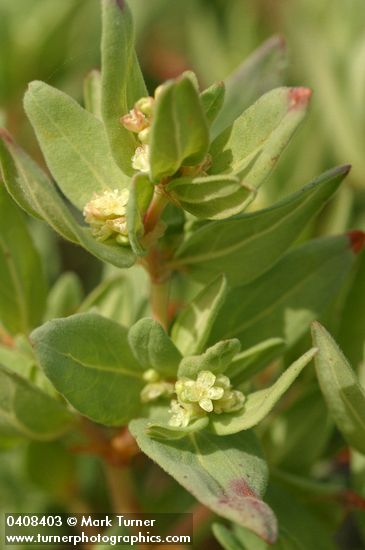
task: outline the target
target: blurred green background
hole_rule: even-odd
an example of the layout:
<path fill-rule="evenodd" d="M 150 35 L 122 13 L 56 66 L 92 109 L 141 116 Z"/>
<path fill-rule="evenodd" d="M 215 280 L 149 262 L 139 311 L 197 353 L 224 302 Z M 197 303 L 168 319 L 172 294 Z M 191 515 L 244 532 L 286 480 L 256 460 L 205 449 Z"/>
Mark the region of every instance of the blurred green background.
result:
<path fill-rule="evenodd" d="M 267 38 L 279 34 L 287 44 L 288 62 L 282 67 L 287 85 L 310 86 L 314 92 L 309 117 L 295 137 L 253 208 L 265 207 L 335 164 L 352 163 L 354 168 L 342 189 L 307 232 L 311 235 L 338 233 L 351 228 L 365 229 L 365 1 L 359 0 L 129 0 L 135 16 L 137 48 L 141 65 L 150 91 L 161 82 L 191 68 L 196 72 L 202 87 L 224 78 Z M 90 70 L 100 65 L 99 45 L 100 29 L 99 0 L 0 0 L 0 120 L 22 146 L 42 162 L 36 141 L 22 109 L 22 97 L 29 81 L 39 79 L 63 90 L 82 102 L 83 78 Z M 31 444 L 9 440 L 9 448 L 0 454 L 0 511 L 49 511 L 58 507 L 83 509 L 86 501 L 92 509 L 105 511 L 108 506 L 101 467 L 97 459 L 86 456 L 72 456 L 59 443 Z M 85 291 L 91 290 L 102 278 L 102 266 L 80 249 L 62 242 L 42 224 L 31 221 L 31 227 L 42 255 L 50 283 L 55 281 L 61 271 L 72 270 L 80 275 Z M 52 475 L 39 477 L 39 471 L 47 472 L 56 465 L 60 474 L 56 480 Z M 172 486 L 160 499 L 169 499 L 176 489 L 173 481 L 162 481 Z M 149 471 L 145 484 L 148 490 L 151 479 L 159 479 L 160 473 Z"/>

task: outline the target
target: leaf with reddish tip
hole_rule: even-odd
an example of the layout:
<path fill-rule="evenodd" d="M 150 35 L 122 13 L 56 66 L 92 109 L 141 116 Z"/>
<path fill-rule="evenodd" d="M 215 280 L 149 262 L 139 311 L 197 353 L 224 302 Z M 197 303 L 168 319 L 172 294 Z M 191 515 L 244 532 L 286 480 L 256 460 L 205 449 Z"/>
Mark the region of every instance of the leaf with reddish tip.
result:
<path fill-rule="evenodd" d="M 140 419 L 130 422 L 130 429 L 142 451 L 158 464 L 201 502 L 219 515 L 248 528 L 264 539 L 271 543 L 275 542 L 277 534 L 277 526 L 275 517 L 271 509 L 261 500 L 267 484 L 267 468 L 256 439 L 252 432 L 224 437 L 220 437 L 203 430 L 173 442 L 159 442 L 147 436 L 148 420 Z"/>
<path fill-rule="evenodd" d="M 138 141 L 135 134 L 124 128 L 119 119 L 133 108 L 135 102 L 148 94 L 138 62 L 134 47 L 134 33 L 132 15 L 127 3 L 121 0 L 102 0 L 102 43 L 101 47 L 102 67 L 101 99 L 102 117 L 105 125 L 111 148 L 115 160 L 124 173 L 131 175 L 135 172 L 132 167 L 131 159 L 138 145 Z"/>
<path fill-rule="evenodd" d="M 318 352 L 315 362 L 318 380 L 332 418 L 348 443 L 359 452 L 365 454 L 365 392 L 360 384 L 354 371 L 332 337 L 320 323 L 316 322 L 312 324 L 312 334 L 314 345 L 318 347 Z"/>
<path fill-rule="evenodd" d="M 267 93 L 243 113 L 233 124 L 213 141 L 210 152 L 213 158 L 210 174 L 229 174 L 240 175 L 247 186 L 257 189 L 269 175 L 292 136 L 294 132 L 306 115 L 310 94 L 310 90 L 303 88 L 278 88 Z"/>
<path fill-rule="evenodd" d="M 287 53 L 284 39 L 280 36 L 273 36 L 266 41 L 245 60 L 225 81 L 226 91 L 224 105 L 213 124 L 211 133 L 214 138 L 233 123 L 243 112 L 247 108 L 263 94 L 272 89 L 284 84 L 284 75 L 287 62 Z"/>

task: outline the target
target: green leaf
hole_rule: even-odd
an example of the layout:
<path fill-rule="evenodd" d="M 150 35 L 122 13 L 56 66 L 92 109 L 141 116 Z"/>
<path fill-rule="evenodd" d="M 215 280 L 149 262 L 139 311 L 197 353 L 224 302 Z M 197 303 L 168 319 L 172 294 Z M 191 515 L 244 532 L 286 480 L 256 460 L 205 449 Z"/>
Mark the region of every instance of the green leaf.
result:
<path fill-rule="evenodd" d="M 212 530 L 215 537 L 225 550 L 245 550 L 245 547 L 241 545 L 241 544 L 236 537 L 232 531 L 222 524 L 214 523 L 212 526 Z M 258 538 L 258 546 L 257 550 L 261 550 L 259 545 L 262 544 L 265 550 L 266 550 L 265 546 L 265 542 Z"/>
<path fill-rule="evenodd" d="M 140 266 L 134 266 L 122 275 L 115 274 L 115 269 L 112 270 L 113 276 L 109 276 L 98 285 L 85 299 L 79 308 L 79 312 L 85 312 L 92 311 L 109 318 L 127 327 L 131 326 L 140 317 L 147 314 L 146 308 L 148 289 L 148 276 L 145 270 Z"/>
<path fill-rule="evenodd" d="M 191 434 L 199 431 L 207 427 L 209 420 L 207 417 L 203 418 L 196 419 L 187 426 L 183 428 L 179 427 L 172 427 L 165 424 L 158 424 L 152 423 L 147 426 L 147 432 L 149 436 L 155 439 L 161 440 L 165 440 L 169 441 L 178 440 Z"/>
<path fill-rule="evenodd" d="M 102 68 L 102 115 L 113 155 L 118 165 L 125 174 L 132 175 L 134 171 L 132 167 L 131 159 L 138 144 L 136 137 L 133 133 L 125 129 L 119 119 L 129 111 L 137 100 L 148 95 L 140 69 L 134 48 L 134 37 L 132 15 L 127 3 L 123 0 L 102 0 L 102 42 L 101 46 Z"/>
<path fill-rule="evenodd" d="M 45 220 L 51 227 L 65 238 L 75 243 L 80 244 L 91 253 L 103 261 L 111 263 L 118 267 L 130 267 L 134 262 L 135 257 L 129 248 L 112 243 L 103 243 L 95 240 L 92 236 L 89 229 L 78 224 L 53 184 L 48 177 L 25 152 L 16 145 L 8 134 L 2 131 L 0 135 L 0 160 L 2 167 L 4 182 L 9 192 L 17 203 L 28 212 Z"/>
<path fill-rule="evenodd" d="M 269 90 L 275 88 L 283 83 L 284 70 L 287 63 L 287 54 L 284 39 L 280 36 L 274 36 L 266 41 L 245 60 L 225 81 L 226 93 L 223 107 L 213 125 L 212 130 L 212 136 L 215 137 L 232 124 L 240 115 L 247 108 L 263 94 Z"/>
<path fill-rule="evenodd" d="M 9 196 L 3 185 L 0 184 L 0 319 L 5 328 L 12 333 L 22 332 L 26 333 L 40 322 L 45 306 L 47 284 L 44 275 L 40 258 L 29 234 L 23 215 Z"/>
<path fill-rule="evenodd" d="M 42 440 L 50 440 L 58 437 L 64 433 L 70 427 L 73 420 L 72 414 L 67 410 L 63 404 L 53 399 L 44 393 L 17 374 L 0 365 L 0 420 L 3 425 L 10 427 L 20 434 L 33 439 Z"/>
<path fill-rule="evenodd" d="M 232 176 L 221 176 L 198 177 L 193 178 L 185 177 L 179 178 L 174 180 L 166 186 L 166 190 L 172 198 L 173 202 L 177 202 L 184 209 L 199 218 L 212 219 L 218 220 L 230 217 L 241 212 L 252 199 L 255 194 L 253 190 L 245 185 L 245 182 L 238 177 Z"/>
<path fill-rule="evenodd" d="M 34 364 L 34 359 L 22 350 L 12 347 L 11 348 L 1 345 L 0 346 L 0 364 L 12 371 L 16 372 L 24 378 L 28 379 L 32 371 Z"/>
<path fill-rule="evenodd" d="M 189 78 L 185 76 L 164 85 L 156 101 L 150 136 L 150 173 L 152 180 L 158 181 L 165 177 L 173 175 L 183 164 L 190 165 L 198 164 L 204 157 L 207 152 L 209 144 L 209 137 L 207 124 L 197 91 Z"/>
<path fill-rule="evenodd" d="M 348 443 L 359 452 L 365 454 L 365 391 L 359 383 L 356 375 L 345 357 L 328 332 L 316 321 L 312 326 L 312 333 L 314 344 L 319 350 L 315 362 L 318 380 L 332 418 Z"/>
<path fill-rule="evenodd" d="M 141 241 L 141 240 L 144 235 L 144 226 L 143 219 L 150 203 L 154 192 L 154 187 L 146 175 L 138 174 L 133 178 L 130 190 L 127 209 L 127 217 L 128 237 L 132 248 L 135 254 L 141 256 L 146 254 L 146 250 Z"/>
<path fill-rule="evenodd" d="M 280 529 L 278 541 L 273 545 L 268 544 L 246 528 L 236 525 L 233 526 L 233 531 L 228 529 L 223 525 L 214 523 L 212 529 L 215 536 L 220 543 L 227 550 L 307 550 L 297 539 L 293 537 L 284 529 Z"/>
<path fill-rule="evenodd" d="M 269 92 L 263 96 L 237 119 L 232 126 L 216 138 L 209 151 L 214 161 L 210 170 L 210 174 L 219 174 L 226 173 L 240 176 L 248 187 L 258 189 L 269 175 L 299 124 L 304 120 L 308 106 L 311 90 L 304 88 L 279 88 Z"/>
<path fill-rule="evenodd" d="M 48 320 L 59 317 L 65 317 L 75 313 L 82 300 L 83 294 L 83 289 L 79 278 L 74 272 L 64 272 L 57 280 L 50 291 L 47 300 L 47 308 L 44 316 L 44 320 Z"/>
<path fill-rule="evenodd" d="M 284 339 L 287 347 L 292 346 L 308 329 L 311 322 L 321 314 L 338 292 L 353 264 L 355 256 L 351 247 L 351 242 L 348 236 L 339 236 L 310 241 L 295 248 L 284 256 L 272 269 L 250 284 L 230 290 L 224 304 L 219 313 L 211 332 L 210 343 L 225 338 L 239 337 L 243 349 L 253 346 L 265 339 L 275 337 Z"/>
<path fill-rule="evenodd" d="M 215 374 L 219 374 L 225 372 L 227 368 L 231 363 L 236 354 L 240 351 L 241 346 L 239 340 L 235 339 L 231 339 L 229 340 L 221 341 L 206 350 L 203 354 L 184 357 L 179 365 L 178 376 L 181 377 L 195 378 L 200 371 L 205 370 L 209 370 Z"/>
<path fill-rule="evenodd" d="M 181 354 L 158 322 L 149 318 L 145 318 L 138 321 L 129 329 L 128 340 L 133 353 L 137 360 L 144 369 L 154 369 L 163 376 L 168 377 L 176 377 L 178 366 L 181 360 Z"/>
<path fill-rule="evenodd" d="M 206 89 L 200 94 L 200 98 L 205 115 L 208 122 L 211 125 L 217 117 L 222 108 L 224 102 L 225 94 L 225 86 L 224 82 L 216 82 Z"/>
<path fill-rule="evenodd" d="M 365 254 L 363 251 L 359 256 L 358 263 L 356 267 L 356 274 L 345 303 L 341 316 L 341 322 L 337 339 L 346 356 L 355 368 L 362 362 L 365 342 Z"/>
<path fill-rule="evenodd" d="M 234 357 L 233 361 L 230 365 L 228 374 L 232 384 L 236 386 L 247 381 L 255 374 L 268 365 L 272 360 L 283 352 L 285 347 L 285 343 L 283 339 L 279 338 L 270 338 L 243 351 Z"/>
<path fill-rule="evenodd" d="M 202 352 L 208 339 L 211 328 L 223 304 L 226 293 L 226 280 L 222 275 L 201 290 L 198 294 L 188 306 L 183 309 L 176 319 L 172 328 L 171 338 L 183 355 L 192 355 Z"/>
<path fill-rule="evenodd" d="M 263 459 L 254 434 L 250 432 L 221 438 L 206 431 L 200 431 L 182 439 L 167 444 L 149 438 L 146 432 L 148 420 L 140 419 L 130 422 L 130 429 L 142 451 L 155 461 L 201 502 L 221 516 L 245 526 L 270 542 L 274 542 L 276 538 L 276 522 L 273 513 L 261 499 L 267 483 L 267 467 Z"/>
<path fill-rule="evenodd" d="M 333 432 L 333 424 L 330 418 L 321 394 L 316 384 L 314 388 L 312 387 L 302 395 L 296 396 L 295 400 L 271 422 L 270 427 L 265 434 L 267 438 L 266 448 L 272 463 L 286 471 L 302 474 L 309 471 L 324 452 Z"/>
<path fill-rule="evenodd" d="M 350 169 L 347 165 L 328 171 L 300 190 L 272 207 L 257 212 L 238 216 L 233 219 L 207 224 L 193 232 L 180 247 L 171 263 L 171 267 L 187 269 L 194 278 L 202 282 L 206 282 L 223 269 L 228 282 L 231 286 L 247 284 L 269 269 L 295 240 L 309 221 L 323 206 L 336 190 Z"/>
<path fill-rule="evenodd" d="M 273 385 L 268 388 L 251 393 L 247 396 L 242 410 L 236 412 L 212 416 L 211 425 L 213 431 L 218 435 L 228 435 L 252 428 L 264 419 L 268 415 L 279 400 L 292 384 L 304 368 L 316 354 L 317 350 L 314 348 L 307 352 L 290 366 L 276 381 Z"/>
<path fill-rule="evenodd" d="M 95 421 L 110 426 L 123 425 L 137 414 L 141 406 L 139 394 L 143 386 L 142 376 L 143 372 L 129 349 L 126 329 L 116 323 L 97 314 L 86 313 L 48 322 L 33 332 L 31 337 L 34 344 L 36 354 L 42 368 L 55 387 L 77 411 Z"/>
<path fill-rule="evenodd" d="M 43 82 L 35 81 L 30 84 L 24 99 L 24 107 L 35 131 L 48 166 L 52 174 L 65 196 L 77 207 L 81 210 L 92 198 L 94 193 L 99 193 L 106 190 L 123 189 L 127 186 L 127 179 L 117 166 L 111 156 L 104 129 L 102 123 L 68 96 Z"/>
<path fill-rule="evenodd" d="M 84 99 L 85 109 L 93 114 L 97 119 L 101 120 L 101 75 L 100 71 L 94 69 L 85 77 L 83 90 L 84 92 Z"/>

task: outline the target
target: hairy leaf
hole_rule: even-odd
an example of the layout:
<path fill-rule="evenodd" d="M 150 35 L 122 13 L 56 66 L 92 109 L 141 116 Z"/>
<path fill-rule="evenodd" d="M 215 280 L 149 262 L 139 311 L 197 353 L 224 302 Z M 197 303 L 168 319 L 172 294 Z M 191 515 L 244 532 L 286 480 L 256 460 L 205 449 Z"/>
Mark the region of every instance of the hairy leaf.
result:
<path fill-rule="evenodd" d="M 132 16 L 127 3 L 123 0 L 102 0 L 102 42 L 101 46 L 102 68 L 102 115 L 113 155 L 118 165 L 124 173 L 129 175 L 133 174 L 131 159 L 138 144 L 135 134 L 125 129 L 119 119 L 130 110 L 138 99 L 148 95 L 140 69 L 134 48 L 134 36 Z"/>
<path fill-rule="evenodd" d="M 103 243 L 95 240 L 88 229 L 78 224 L 53 184 L 48 177 L 24 151 L 14 143 L 9 134 L 2 131 L 0 135 L 0 160 L 5 184 L 9 192 L 17 203 L 27 212 L 43 219 L 56 231 L 66 239 L 81 245 L 92 254 L 104 261 L 109 262 L 118 267 L 130 267 L 134 262 L 135 258 L 129 247 L 122 246 L 112 243 Z"/>
<path fill-rule="evenodd" d="M 240 339 L 243 349 L 257 344 L 264 339 L 275 337 L 283 338 L 288 347 L 294 344 L 308 329 L 311 322 L 320 315 L 337 293 L 353 264 L 355 256 L 348 235 L 314 240 L 297 247 L 284 256 L 272 269 L 250 284 L 230 290 L 224 304 L 219 313 L 212 330 L 210 342 L 213 343 L 220 339 L 236 337 Z"/>
<path fill-rule="evenodd" d="M 155 181 L 174 174 L 182 164 L 193 165 L 202 161 L 208 149 L 209 142 L 208 127 L 198 93 L 190 79 L 186 76 L 164 85 L 156 101 L 150 137 L 150 177 Z"/>
<path fill-rule="evenodd" d="M 230 339 L 219 342 L 206 350 L 203 354 L 184 357 L 180 364 L 177 376 L 182 377 L 195 378 L 200 371 L 204 370 L 208 370 L 216 374 L 225 372 L 232 362 L 235 355 L 239 352 L 241 347 L 238 339 Z"/>
<path fill-rule="evenodd" d="M 247 185 L 257 190 L 270 173 L 289 141 L 295 130 L 305 117 L 311 92 L 305 88 L 278 88 L 267 93 L 249 108 L 225 131 L 212 143 L 210 150 L 213 160 L 210 174 L 220 174 L 224 173 L 241 175 Z"/>
<path fill-rule="evenodd" d="M 287 63 L 287 54 L 284 39 L 280 36 L 274 36 L 266 41 L 245 60 L 225 81 L 226 94 L 223 107 L 213 124 L 212 131 L 213 138 L 215 137 L 232 124 L 240 115 L 247 108 L 263 94 L 269 90 L 275 88 L 283 83 L 284 70 Z"/>
<path fill-rule="evenodd" d="M 356 375 L 345 357 L 328 332 L 316 321 L 312 327 L 313 344 L 318 347 L 318 354 L 315 361 L 318 380 L 331 415 L 337 426 L 349 444 L 361 453 L 365 454 L 365 391 L 359 383 Z"/>
<path fill-rule="evenodd" d="M 176 377 L 177 370 L 181 359 L 181 355 L 160 324 L 156 321 L 150 318 L 140 319 L 140 320 L 129 329 L 128 340 L 135 357 L 144 369 L 154 369 L 163 376 L 170 377 Z"/>
<path fill-rule="evenodd" d="M 125 188 L 127 184 L 127 179 L 117 166 L 111 155 L 102 123 L 93 115 L 85 110 L 70 97 L 42 82 L 36 81 L 30 84 L 24 99 L 25 109 L 34 129 L 51 173 L 64 194 L 75 206 L 82 210 L 87 203 L 92 199 L 94 193 L 102 192 L 106 190 L 121 189 Z"/>
<path fill-rule="evenodd" d="M 348 165 L 328 171 L 302 189 L 272 207 L 251 214 L 241 215 L 231 220 L 226 220 L 205 225 L 190 235 L 177 251 L 176 257 L 171 263 L 172 267 L 188 269 L 192 276 L 201 282 L 207 282 L 216 274 L 223 271 L 230 285 L 242 285 L 251 281 L 269 269 L 280 257 L 298 236 L 309 221 L 334 193 L 349 170 Z"/>
<path fill-rule="evenodd" d="M 249 432 L 222 438 L 205 431 L 190 434 L 190 436 L 173 442 L 160 442 L 150 438 L 146 433 L 148 421 L 141 419 L 130 422 L 130 429 L 142 451 L 155 461 L 168 473 L 172 476 L 201 502 L 218 514 L 250 529 L 269 542 L 275 542 L 277 529 L 275 518 L 271 510 L 261 499 L 267 483 L 267 467 L 261 456 L 261 452 L 253 433 Z"/>
<path fill-rule="evenodd" d="M 200 98 L 206 118 L 209 124 L 212 124 L 219 114 L 223 105 L 225 96 L 225 86 L 224 82 L 216 82 L 206 89 L 200 94 Z"/>
<path fill-rule="evenodd" d="M 137 414 L 141 405 L 139 395 L 143 385 L 142 376 L 143 372 L 129 349 L 126 329 L 114 322 L 94 313 L 85 313 L 58 320 L 50 321 L 32 333 L 32 339 L 38 359 L 45 373 L 55 387 L 71 404 L 79 412 L 97 422 L 107 425 L 123 425 Z"/>

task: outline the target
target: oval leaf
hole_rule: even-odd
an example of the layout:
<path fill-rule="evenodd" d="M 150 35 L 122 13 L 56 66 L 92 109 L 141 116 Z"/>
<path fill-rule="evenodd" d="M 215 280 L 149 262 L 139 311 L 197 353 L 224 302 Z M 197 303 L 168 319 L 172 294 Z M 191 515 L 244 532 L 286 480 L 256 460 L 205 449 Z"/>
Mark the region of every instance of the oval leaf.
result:
<path fill-rule="evenodd" d="M 209 137 L 207 124 L 197 90 L 188 76 L 184 76 L 175 81 L 170 82 L 164 85 L 156 101 L 150 136 L 150 173 L 152 180 L 158 181 L 165 177 L 173 175 L 184 164 L 191 165 L 198 164 L 204 157 L 207 152 L 209 144 Z"/>
<path fill-rule="evenodd" d="M 261 499 L 267 483 L 267 468 L 253 432 L 221 438 L 204 430 L 190 434 L 190 436 L 167 444 L 151 439 L 146 433 L 148 420 L 140 419 L 130 422 L 130 429 L 142 451 L 158 464 L 201 502 L 219 515 L 238 523 L 257 533 L 261 537 L 270 542 L 274 542 L 277 534 L 276 520 L 271 510 Z"/>
<path fill-rule="evenodd" d="M 45 373 L 56 388 L 76 410 L 95 421 L 107 425 L 123 425 L 137 414 L 141 406 L 140 393 L 143 386 L 142 371 L 129 349 L 126 329 L 117 323 L 93 313 L 85 313 L 58 320 L 51 321 L 34 331 L 31 336 L 39 362 Z"/>
<path fill-rule="evenodd" d="M 128 334 L 128 340 L 135 357 L 144 369 L 154 369 L 163 376 L 170 377 L 176 377 L 178 366 L 182 357 L 179 351 L 175 346 L 159 323 L 152 318 L 141 319 L 130 328 Z"/>
<path fill-rule="evenodd" d="M 119 169 L 112 158 L 102 123 L 67 95 L 42 82 L 36 81 L 30 84 L 24 99 L 25 110 L 33 126 L 50 171 L 64 194 L 73 204 L 81 210 L 91 199 L 94 193 L 99 193 L 109 189 L 124 189 L 127 184 L 127 178 Z"/>

